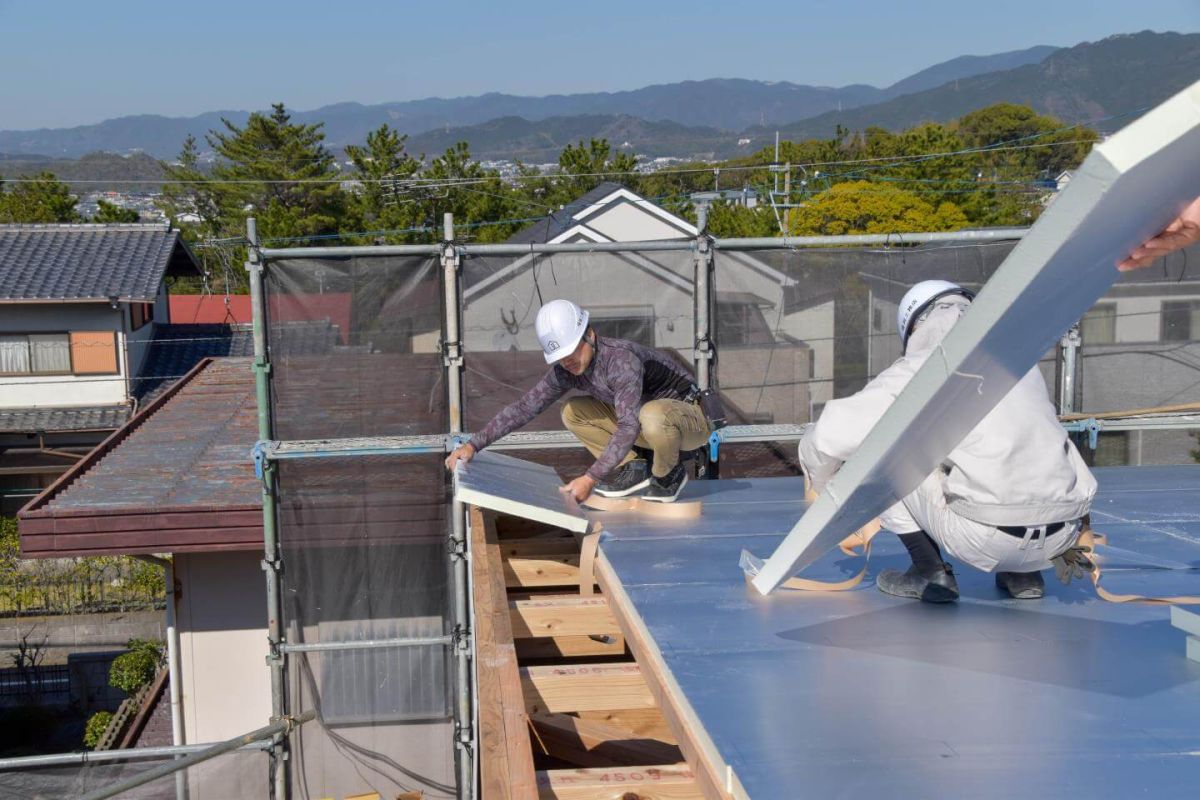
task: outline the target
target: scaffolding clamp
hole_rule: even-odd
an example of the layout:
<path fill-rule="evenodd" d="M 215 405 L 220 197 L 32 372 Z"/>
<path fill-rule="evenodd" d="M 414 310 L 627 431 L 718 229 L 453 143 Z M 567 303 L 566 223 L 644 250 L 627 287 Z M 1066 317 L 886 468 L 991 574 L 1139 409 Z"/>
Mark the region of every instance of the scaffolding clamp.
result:
<path fill-rule="evenodd" d="M 694 346 L 695 352 L 705 359 L 711 360 L 715 355 L 710 337 L 706 336 L 702 336 L 697 338 Z"/>
<path fill-rule="evenodd" d="M 468 629 L 460 625 L 456 625 L 453 629 L 451 636 L 454 649 L 461 652 L 469 651 L 471 644 L 471 635 Z"/>
<path fill-rule="evenodd" d="M 267 459 L 267 452 L 272 446 L 271 442 L 264 440 L 259 440 L 253 447 L 251 453 L 254 465 L 255 474 L 261 480 L 265 480 L 265 463 Z"/>
<path fill-rule="evenodd" d="M 457 368 L 462 366 L 464 360 L 462 355 L 461 342 L 457 341 L 447 342 L 442 343 L 443 363 L 444 366 Z"/>
<path fill-rule="evenodd" d="M 451 559 L 463 559 L 466 555 L 466 544 L 464 540 L 458 539 L 452 537 L 447 540 L 447 552 Z"/>
<path fill-rule="evenodd" d="M 1099 434 L 1103 426 L 1101 422 L 1093 416 L 1083 423 L 1083 429 L 1088 435 L 1089 448 L 1094 451 L 1097 447 Z"/>

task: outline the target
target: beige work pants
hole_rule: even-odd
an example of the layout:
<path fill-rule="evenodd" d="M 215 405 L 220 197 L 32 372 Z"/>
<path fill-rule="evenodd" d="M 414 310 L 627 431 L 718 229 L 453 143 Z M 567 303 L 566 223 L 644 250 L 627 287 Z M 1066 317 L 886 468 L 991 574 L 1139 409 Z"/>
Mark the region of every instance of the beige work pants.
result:
<path fill-rule="evenodd" d="M 659 399 L 645 403 L 639 413 L 640 432 L 634 444 L 654 451 L 652 474 L 660 478 L 668 474 L 678 463 L 680 451 L 696 449 L 705 444 L 710 434 L 709 425 L 698 405 L 670 399 Z M 588 397 L 573 397 L 566 401 L 562 413 L 562 422 L 585 446 L 594 457 L 598 457 L 608 444 L 617 428 L 617 418 L 614 406 Z M 623 465 L 634 459 L 636 454 L 632 450 L 617 466 Z"/>

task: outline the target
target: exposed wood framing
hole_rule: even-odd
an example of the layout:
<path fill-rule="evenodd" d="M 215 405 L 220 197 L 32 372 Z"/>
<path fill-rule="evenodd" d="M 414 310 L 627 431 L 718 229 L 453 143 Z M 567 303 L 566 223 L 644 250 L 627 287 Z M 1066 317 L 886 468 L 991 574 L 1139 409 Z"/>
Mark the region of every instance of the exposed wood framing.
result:
<path fill-rule="evenodd" d="M 479 693 L 481 799 L 488 800 L 540 797 L 567 800 L 678 800 L 721 796 L 704 792 L 682 754 L 677 733 L 672 730 L 639 663 L 629 660 L 625 630 L 604 594 L 580 595 L 579 578 L 580 544 L 576 537 L 560 529 L 474 508 L 470 510 Z"/>
<path fill-rule="evenodd" d="M 491 518 L 476 508 L 471 508 L 471 558 L 475 614 L 474 631 L 479 710 L 480 768 L 481 794 L 487 800 L 532 800 L 537 794 L 530 746 L 529 725 L 522 696 L 515 649 L 512 639 L 508 603 L 496 534 Z"/>
<path fill-rule="evenodd" d="M 703 800 L 704 796 L 697 787 L 694 775 L 687 765 L 614 769 L 610 768 L 547 771 L 538 774 L 539 797 L 543 800 Z"/>

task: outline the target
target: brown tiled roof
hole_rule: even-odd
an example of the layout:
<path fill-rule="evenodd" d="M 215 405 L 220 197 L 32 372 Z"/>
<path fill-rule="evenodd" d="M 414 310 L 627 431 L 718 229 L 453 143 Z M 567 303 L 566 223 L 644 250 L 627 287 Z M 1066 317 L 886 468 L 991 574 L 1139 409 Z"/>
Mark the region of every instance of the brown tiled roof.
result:
<path fill-rule="evenodd" d="M 47 556 L 241 549 L 261 546 L 261 498 L 249 454 L 257 435 L 254 387 L 248 358 L 206 359 L 175 386 L 111 436 L 19 513 L 22 552 L 27 556 Z"/>

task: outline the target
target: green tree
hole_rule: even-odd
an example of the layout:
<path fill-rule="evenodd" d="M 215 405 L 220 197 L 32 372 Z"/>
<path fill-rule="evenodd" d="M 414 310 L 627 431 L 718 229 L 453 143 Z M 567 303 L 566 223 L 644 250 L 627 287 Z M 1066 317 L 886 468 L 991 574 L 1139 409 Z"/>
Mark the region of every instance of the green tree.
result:
<path fill-rule="evenodd" d="M 632 153 L 614 153 L 607 139 L 593 139 L 586 144 L 582 141 L 574 145 L 568 145 L 559 155 L 559 171 L 551 183 L 551 190 L 547 199 L 551 204 L 556 206 L 568 203 L 606 181 L 613 181 L 631 187 L 636 185 L 636 176 L 632 175 L 637 165 L 636 158 Z"/>
<path fill-rule="evenodd" d="M 501 177 L 499 173 L 472 160 L 467 142 L 459 142 L 431 162 L 420 177 L 427 180 L 427 200 L 421 204 L 424 214 L 424 224 L 434 232 L 441 231 L 444 213 L 453 213 L 458 237 L 468 236 L 483 242 L 503 241 L 520 227 L 522 223 L 478 225 L 546 212 L 544 207 L 523 199 Z"/>
<path fill-rule="evenodd" d="M 98 203 L 98 210 L 90 220 L 95 223 L 134 223 L 139 221 L 140 215 L 136 210 L 124 208 L 101 199 Z"/>
<path fill-rule="evenodd" d="M 219 158 L 211 171 L 211 191 L 225 226 L 234 225 L 242 232 L 245 218 L 256 217 L 260 238 L 267 239 L 277 237 L 306 237 L 337 233 L 345 211 L 345 201 L 333 155 L 325 147 L 321 123 L 307 125 L 292 123 L 284 104 L 273 104 L 271 114 L 253 113 L 242 128 L 222 119 L 225 130 L 210 132 L 206 139 Z"/>
<path fill-rule="evenodd" d="M 725 202 L 718 202 L 710 205 L 707 222 L 707 231 L 715 237 L 767 237 L 779 234 L 779 225 L 769 205 L 761 205 L 752 209 L 743 206 Z"/>
<path fill-rule="evenodd" d="M 955 204 L 946 201 L 935 206 L 914 194 L 888 184 L 855 181 L 835 185 L 818 195 L 802 208 L 793 210 L 791 234 L 796 235 L 834 235 L 945 231 L 961 229 L 968 224 L 967 218 Z"/>
<path fill-rule="evenodd" d="M 405 151 L 406 137 L 385 124 L 368 134 L 365 147 L 356 145 L 346 146 L 345 151 L 353 166 L 358 184 L 347 202 L 348 217 L 353 227 L 361 231 L 402 230 L 425 224 L 425 214 L 422 204 L 429 195 L 414 178 L 422 167 L 422 162 Z M 422 238 L 419 234 L 388 234 L 367 237 L 366 241 L 384 240 L 390 242 L 400 242 Z"/>
<path fill-rule="evenodd" d="M 77 198 L 71 194 L 68 185 L 59 181 L 53 173 L 44 171 L 31 179 L 24 179 L 7 190 L 0 178 L 0 223 L 66 223 L 79 221 L 80 217 L 76 210 Z"/>

